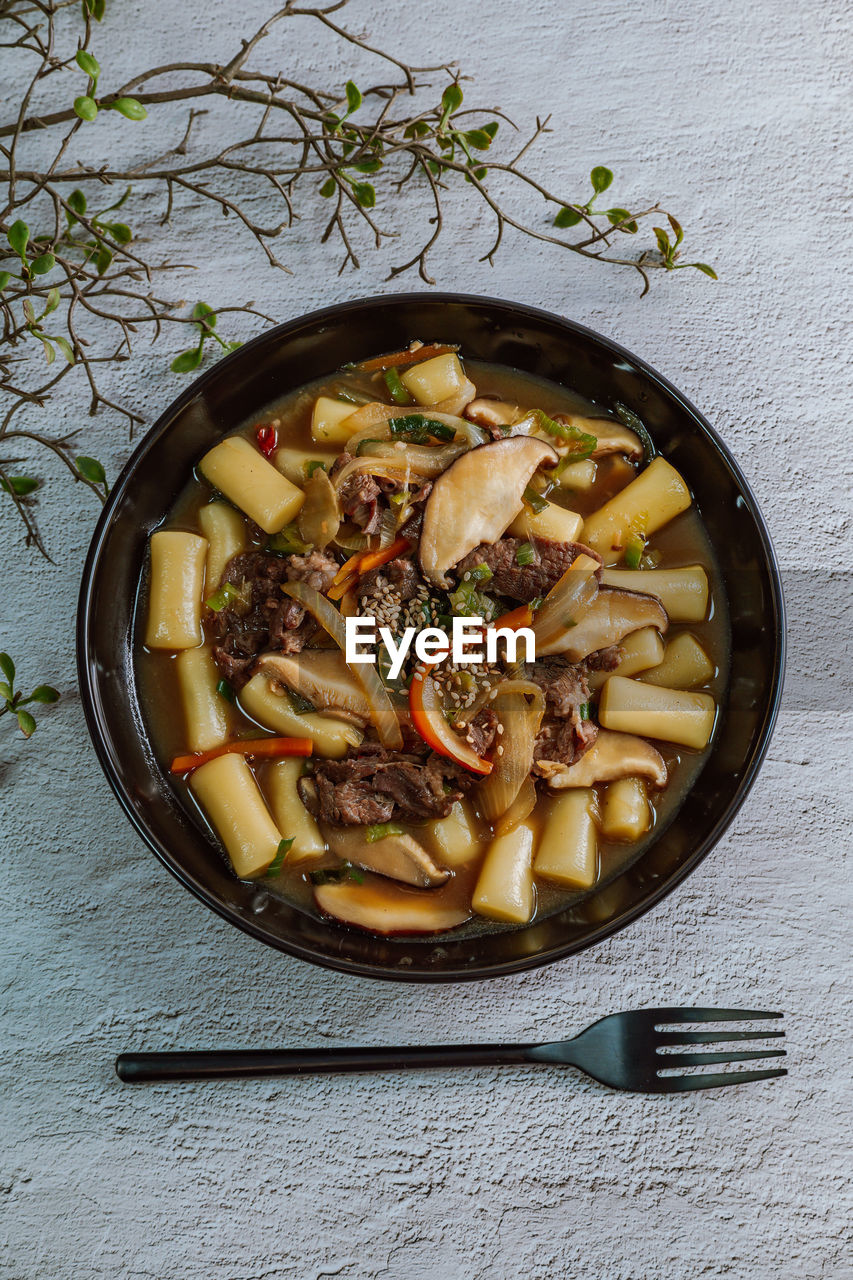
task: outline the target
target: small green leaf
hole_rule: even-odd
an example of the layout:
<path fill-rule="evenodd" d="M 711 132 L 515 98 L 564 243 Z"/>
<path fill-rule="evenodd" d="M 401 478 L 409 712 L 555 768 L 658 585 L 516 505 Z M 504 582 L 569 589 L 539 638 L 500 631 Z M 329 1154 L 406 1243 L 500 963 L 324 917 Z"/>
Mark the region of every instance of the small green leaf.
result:
<path fill-rule="evenodd" d="M 182 373 L 191 371 L 197 368 L 202 358 L 202 348 L 200 344 L 198 347 L 187 350 L 181 353 L 171 362 L 170 369 L 174 372 Z"/>
<path fill-rule="evenodd" d="M 0 292 L 3 292 L 12 278 L 12 274 L 7 271 L 2 271 L 0 274 Z"/>
<path fill-rule="evenodd" d="M 76 189 L 71 192 L 66 201 L 67 207 L 65 212 L 66 218 L 69 228 L 77 221 L 77 216 L 81 216 L 85 215 L 87 207 L 87 203 L 85 195 L 82 190 Z"/>
<path fill-rule="evenodd" d="M 46 316 L 56 310 L 60 302 L 60 292 L 58 287 L 54 286 L 49 292 L 46 301 L 45 309 L 43 315 Z"/>
<path fill-rule="evenodd" d="M 16 713 L 19 726 L 23 735 L 27 738 L 31 737 L 36 728 L 36 722 L 32 715 L 24 709 L 20 709 Z"/>
<path fill-rule="evenodd" d="M 100 66 L 97 60 L 91 53 L 81 48 L 77 53 L 75 60 L 82 71 L 93 80 L 97 80 L 100 74 L 101 70 Z"/>
<path fill-rule="evenodd" d="M 686 264 L 697 269 L 713 280 L 717 280 L 718 278 L 717 274 L 713 268 L 707 264 L 698 262 Z"/>
<path fill-rule="evenodd" d="M 14 684 L 16 672 L 15 664 L 8 653 L 4 652 L 0 652 L 0 667 L 10 684 Z"/>
<path fill-rule="evenodd" d="M 581 220 L 581 214 L 573 208 L 565 206 L 558 211 L 554 219 L 554 225 L 559 228 L 567 228 L 577 225 Z"/>
<path fill-rule="evenodd" d="M 417 121 L 409 125 L 404 132 L 404 137 L 409 138 L 415 137 L 418 138 L 427 135 L 430 131 L 429 125 L 424 121 Z"/>
<path fill-rule="evenodd" d="M 60 694 L 55 688 L 45 685 L 39 685 L 30 695 L 30 700 L 44 704 L 52 704 L 59 700 Z"/>
<path fill-rule="evenodd" d="M 131 97 L 122 97 L 108 104 L 109 108 L 116 111 L 126 118 L 132 121 L 143 121 L 147 116 L 147 112 L 144 106 L 137 100 Z"/>
<path fill-rule="evenodd" d="M 73 106 L 75 114 L 81 119 L 88 122 L 94 121 L 98 113 L 98 108 L 97 104 L 93 98 L 87 95 L 77 97 L 74 101 Z"/>
<path fill-rule="evenodd" d="M 595 193 L 599 194 L 606 190 L 611 184 L 613 180 L 613 172 L 604 166 L 596 166 L 591 170 L 590 179 Z"/>
<path fill-rule="evenodd" d="M 348 110 L 350 114 L 358 110 L 362 103 L 362 93 L 351 79 L 347 82 L 345 87 Z"/>
<path fill-rule="evenodd" d="M 382 161 L 378 159 L 373 159 L 360 162 L 353 166 L 356 171 L 362 173 L 374 173 L 381 169 L 382 165 Z"/>
<path fill-rule="evenodd" d="M 636 233 L 638 229 L 638 224 L 632 219 L 628 210 L 620 208 L 613 208 L 606 211 L 605 215 L 610 223 L 615 226 L 620 225 L 619 230 L 632 234 Z"/>
<path fill-rule="evenodd" d="M 108 231 L 117 244 L 124 244 L 130 242 L 132 238 L 132 232 L 127 224 L 116 222 L 98 224 Z"/>
<path fill-rule="evenodd" d="M 45 354 L 47 364 L 50 365 L 55 361 L 56 355 L 55 349 L 50 341 L 46 337 L 42 336 L 41 339 Z"/>
<path fill-rule="evenodd" d="M 0 478 L 0 486 L 4 491 L 12 493 L 18 496 L 25 496 L 31 493 L 39 487 L 40 481 L 36 478 L 25 476 L 11 476 L 7 478 Z"/>
<path fill-rule="evenodd" d="M 29 325 L 35 324 L 35 314 L 32 299 L 29 297 L 25 297 L 22 303 L 22 308 L 26 319 Z"/>
<path fill-rule="evenodd" d="M 484 166 L 477 167 L 469 166 L 468 171 L 466 174 L 466 181 L 471 181 L 472 177 L 481 182 L 487 175 L 488 171 Z"/>
<path fill-rule="evenodd" d="M 462 135 L 468 145 L 473 148 L 479 150 L 487 150 L 491 145 L 493 135 L 489 133 L 486 129 L 475 129 L 466 132 Z"/>
<path fill-rule="evenodd" d="M 106 244 L 100 243 L 95 258 L 95 263 L 98 274 L 103 275 L 108 269 L 113 259 L 113 253 Z"/>
<path fill-rule="evenodd" d="M 0 681 L 0 699 L 8 703 L 12 700 L 12 690 L 9 684 L 4 681 Z"/>
<path fill-rule="evenodd" d="M 460 107 L 463 101 L 463 93 L 458 83 L 454 82 L 446 87 L 442 95 L 441 104 L 442 113 L 445 120 L 451 114 Z"/>
<path fill-rule="evenodd" d="M 52 335 L 52 341 L 56 343 L 63 355 L 69 365 L 75 364 L 75 357 L 73 348 L 70 342 L 62 335 Z"/>
<path fill-rule="evenodd" d="M 35 258 L 30 264 L 32 272 L 36 275 L 44 275 L 50 272 L 55 266 L 55 258 L 53 253 L 47 252 Z"/>
<path fill-rule="evenodd" d="M 97 460 L 93 458 L 85 456 L 75 457 L 75 463 L 80 474 L 83 478 L 95 484 L 103 484 L 106 478 L 104 469 L 101 463 Z"/>
<path fill-rule="evenodd" d="M 23 261 L 25 258 L 26 250 L 29 239 L 30 233 L 28 225 L 22 220 L 18 219 L 12 225 L 7 234 L 8 243 L 14 251 Z"/>
<path fill-rule="evenodd" d="M 83 0 L 83 8 L 84 18 L 87 14 L 93 17 L 99 22 L 103 20 L 105 9 L 105 0 Z"/>
<path fill-rule="evenodd" d="M 217 315 L 213 308 L 208 304 L 204 302 L 199 302 L 195 304 L 192 313 L 192 318 L 196 321 L 203 321 L 210 330 L 216 327 L 217 319 Z"/>
<path fill-rule="evenodd" d="M 324 198 L 329 198 L 334 195 L 338 184 L 332 176 L 321 186 L 319 194 Z"/>
<path fill-rule="evenodd" d="M 653 227 L 654 232 L 660 253 L 665 257 L 668 257 L 671 249 L 669 238 L 665 230 L 658 227 Z"/>
<path fill-rule="evenodd" d="M 681 226 L 672 214 L 667 214 L 667 217 L 675 237 L 674 244 L 676 248 L 683 240 L 683 231 Z"/>
<path fill-rule="evenodd" d="M 482 127 L 484 132 L 488 134 L 494 140 L 499 128 L 499 121 L 491 121 Z"/>
<path fill-rule="evenodd" d="M 359 205 L 365 208 L 374 208 L 376 201 L 376 195 L 374 187 L 369 183 L 353 183 L 353 193 Z"/>

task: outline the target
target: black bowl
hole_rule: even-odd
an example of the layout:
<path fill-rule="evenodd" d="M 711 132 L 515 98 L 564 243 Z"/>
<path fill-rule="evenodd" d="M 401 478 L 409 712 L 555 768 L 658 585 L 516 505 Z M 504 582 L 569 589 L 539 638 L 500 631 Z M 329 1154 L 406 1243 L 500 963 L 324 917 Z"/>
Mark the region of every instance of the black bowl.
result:
<path fill-rule="evenodd" d="M 455 981 L 501 975 L 549 963 L 607 937 L 652 907 L 706 856 L 741 807 L 765 753 L 779 704 L 784 668 L 784 608 L 778 569 L 768 533 L 750 488 L 730 454 L 704 418 L 659 374 L 618 345 L 570 321 L 517 304 L 453 294 L 423 293 L 360 300 L 324 309 L 266 332 L 201 376 L 171 405 L 143 439 L 113 488 L 95 532 L 84 570 L 78 616 L 78 675 L 89 729 L 105 774 L 137 831 L 180 882 L 223 917 L 265 943 L 321 965 L 361 975 L 408 981 Z M 708 761 L 673 820 L 627 870 L 564 910 L 523 928 L 461 939 L 380 939 L 313 918 L 232 875 L 201 822 L 171 784 L 145 737 L 132 649 L 135 604 L 149 534 L 170 508 L 197 460 L 219 438 L 287 392 L 346 363 L 405 345 L 412 337 L 460 343 L 465 354 L 555 380 L 604 405 L 619 399 L 640 414 L 652 430 L 657 447 L 686 476 L 718 554 L 731 615 L 732 647 L 730 683 Z"/>

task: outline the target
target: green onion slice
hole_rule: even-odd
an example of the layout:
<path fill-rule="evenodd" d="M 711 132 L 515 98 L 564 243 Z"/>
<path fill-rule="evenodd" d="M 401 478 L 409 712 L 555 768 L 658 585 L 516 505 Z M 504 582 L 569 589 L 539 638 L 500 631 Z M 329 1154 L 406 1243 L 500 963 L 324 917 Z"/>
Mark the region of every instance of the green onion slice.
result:
<path fill-rule="evenodd" d="M 540 429 L 557 438 L 564 444 L 569 446 L 568 452 L 573 461 L 582 460 L 591 456 L 597 444 L 597 437 L 568 424 L 556 421 L 539 408 L 532 411 Z"/>
<path fill-rule="evenodd" d="M 294 842 L 294 838 L 290 838 L 281 840 L 276 853 L 265 874 L 265 878 L 275 876 L 280 870 L 291 847 Z"/>
<path fill-rule="evenodd" d="M 407 407 L 413 403 L 413 399 L 403 383 L 396 369 L 391 367 L 383 373 L 384 381 L 390 395 L 395 404 Z"/>
<path fill-rule="evenodd" d="M 293 710 L 296 714 L 301 715 L 316 712 L 316 707 L 309 700 L 295 690 L 287 689 L 287 696 Z"/>
<path fill-rule="evenodd" d="M 402 827 L 395 823 L 391 822 L 376 824 L 368 826 L 365 835 L 368 843 L 372 843 L 380 840 L 392 835 L 400 835 L 404 834 Z"/>
<path fill-rule="evenodd" d="M 226 582 L 210 597 L 205 602 L 206 607 L 217 613 L 221 611 L 236 600 L 241 599 L 241 592 L 233 583 Z"/>
<path fill-rule="evenodd" d="M 523 492 L 522 497 L 524 504 L 536 514 L 545 510 L 549 504 L 547 500 L 528 483 Z"/>
<path fill-rule="evenodd" d="M 639 533 L 634 533 L 628 540 L 625 547 L 624 558 L 626 566 L 631 569 L 638 569 L 644 553 L 646 544 L 643 536 Z"/>
<path fill-rule="evenodd" d="M 304 541 L 300 535 L 296 524 L 289 524 L 279 532 L 271 536 L 266 545 L 266 550 L 277 554 L 305 554 L 313 550 L 313 545 Z"/>

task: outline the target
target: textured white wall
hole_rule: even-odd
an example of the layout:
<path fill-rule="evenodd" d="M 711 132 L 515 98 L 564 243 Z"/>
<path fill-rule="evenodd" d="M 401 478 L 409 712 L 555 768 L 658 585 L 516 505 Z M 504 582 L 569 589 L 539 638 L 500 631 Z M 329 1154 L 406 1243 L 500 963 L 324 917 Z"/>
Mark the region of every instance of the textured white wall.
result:
<path fill-rule="evenodd" d="M 23 675 L 53 681 L 66 692 L 27 746 L 0 724 L 0 794 L 3 1002 L 0 1275 L 16 1280 L 101 1277 L 254 1280 L 300 1277 L 540 1280 L 587 1275 L 609 1280 L 850 1276 L 851 1196 L 843 1139 L 851 1105 L 843 1026 L 850 1013 L 849 908 L 851 697 L 849 294 L 849 8 L 840 0 L 795 7 L 787 0 L 564 4 L 486 0 L 475 6 L 362 2 L 346 16 L 417 63 L 457 56 L 489 98 L 523 119 L 551 108 L 555 126 L 534 163 L 564 189 L 602 162 L 616 170 L 615 197 L 636 202 L 660 194 L 682 218 L 696 256 L 718 266 L 719 285 L 684 271 L 640 301 L 629 277 L 565 260 L 554 251 L 511 237 L 493 270 L 477 262 L 489 234 L 464 204 L 435 264 L 439 285 L 542 304 L 613 336 L 660 368 L 709 415 L 742 463 L 768 516 L 790 582 L 792 649 L 787 699 L 765 768 L 743 812 L 711 858 L 657 910 L 597 949 L 538 973 L 460 988 L 398 987 L 329 974 L 262 948 L 216 918 L 182 891 L 131 833 L 96 766 L 73 687 L 72 628 L 79 571 L 96 510 L 56 476 L 43 497 L 56 568 L 25 552 L 5 502 L 0 501 L 0 642 L 18 655 Z M 568 1073 L 520 1070 L 128 1089 L 114 1079 L 111 1060 L 123 1048 L 559 1037 L 614 1009 L 659 1002 L 739 1004 L 787 1010 L 791 1075 L 744 1089 L 653 1099 L 612 1094 Z M 380 291 L 395 254 L 364 252 L 362 273 L 336 277 L 337 260 L 314 244 L 315 223 L 298 225 L 283 248 L 295 275 L 276 278 L 230 224 L 187 215 L 173 237 L 201 270 L 171 287 L 219 303 L 251 297 L 280 320 L 334 300 Z M 96 49 L 112 77 L 177 55 L 227 56 L 238 32 L 274 7 L 262 0 L 233 5 L 126 0 L 98 31 Z M 108 374 L 107 390 L 130 397 L 151 420 L 184 383 L 167 372 L 167 355 L 142 343 L 135 361 Z M 107 414 L 91 425 L 82 386 L 69 384 L 49 418 L 85 430 L 86 448 L 115 470 L 129 451 L 123 428 Z M 287 30 L 291 64 L 341 83 L 358 63 Z M 819 561 L 838 571 L 834 581 L 812 577 Z"/>

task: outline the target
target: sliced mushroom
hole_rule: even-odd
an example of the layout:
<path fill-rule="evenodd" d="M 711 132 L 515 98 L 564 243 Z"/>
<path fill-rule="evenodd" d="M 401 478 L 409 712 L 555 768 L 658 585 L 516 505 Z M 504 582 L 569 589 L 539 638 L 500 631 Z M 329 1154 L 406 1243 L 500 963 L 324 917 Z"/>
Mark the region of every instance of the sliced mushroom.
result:
<path fill-rule="evenodd" d="M 425 575 L 437 585 L 448 586 L 446 572 L 479 544 L 496 542 L 522 508 L 522 493 L 539 465 L 553 467 L 559 461 L 556 451 L 546 442 L 523 436 L 514 436 L 472 449 L 456 460 L 436 481 L 425 505 L 420 549 L 420 562 Z"/>
<path fill-rule="evenodd" d="M 643 446 L 639 436 L 621 424 L 610 419 L 594 418 L 573 414 L 555 414 L 555 419 L 588 434 L 595 436 L 597 443 L 590 456 L 594 459 L 613 453 L 622 453 L 634 461 L 643 458 Z"/>
<path fill-rule="evenodd" d="M 340 649 L 306 649 L 295 655 L 272 652 L 262 654 L 258 659 L 257 668 L 310 701 L 318 711 L 329 711 L 343 713 L 364 725 L 371 720 L 369 705 L 362 689 L 352 674 Z"/>
<path fill-rule="evenodd" d="M 546 644 L 537 645 L 537 656 L 559 653 L 564 654 L 571 662 L 578 662 L 593 652 L 620 643 L 625 636 L 643 627 L 652 626 L 664 633 L 668 626 L 668 616 L 658 598 L 647 594 L 602 586 L 576 625 L 564 631 Z"/>
<path fill-rule="evenodd" d="M 468 420 L 487 428 L 492 428 L 509 425 L 522 415 L 517 405 L 502 401 L 482 397 L 471 401 L 465 408 L 464 415 Z"/>
<path fill-rule="evenodd" d="M 385 882 L 372 880 L 361 884 L 351 881 L 321 885 L 315 888 L 315 902 L 321 912 L 351 926 L 378 934 L 436 934 L 455 928 L 471 917 L 470 909 L 436 899 L 434 895 L 410 890 Z"/>
<path fill-rule="evenodd" d="M 424 888 L 433 888 L 445 883 L 450 875 L 450 871 L 439 866 L 428 852 L 411 835 L 388 835 L 372 842 L 366 840 L 365 827 L 342 827 L 323 823 L 322 833 L 332 852 L 345 861 L 394 880 Z"/>
<path fill-rule="evenodd" d="M 586 787 L 627 777 L 646 778 L 654 787 L 663 788 L 667 781 L 667 767 L 660 753 L 645 739 L 637 736 L 601 729 L 593 744 L 576 763 L 570 766 L 561 766 L 555 771 L 548 770 L 547 783 L 553 789 Z M 543 765 L 549 762 L 536 762 Z"/>
<path fill-rule="evenodd" d="M 298 529 L 303 540 L 318 549 L 324 549 L 337 535 L 341 522 L 341 514 L 337 496 L 326 471 L 321 466 L 314 471 L 313 476 L 303 486 L 305 500 L 298 516 Z"/>

